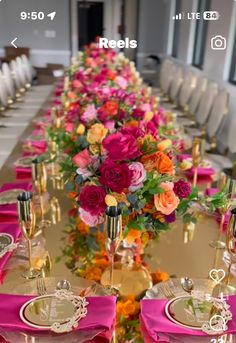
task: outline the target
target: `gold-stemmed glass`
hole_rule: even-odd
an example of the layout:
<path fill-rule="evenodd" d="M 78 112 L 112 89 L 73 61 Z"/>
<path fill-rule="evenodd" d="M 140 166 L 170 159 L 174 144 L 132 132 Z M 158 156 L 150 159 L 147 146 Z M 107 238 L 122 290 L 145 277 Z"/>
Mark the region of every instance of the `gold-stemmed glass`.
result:
<path fill-rule="evenodd" d="M 223 240 L 223 231 L 226 213 L 227 213 L 232 205 L 236 190 L 236 180 L 226 176 L 225 174 L 221 174 L 221 176 L 219 180 L 219 184 L 218 189 L 221 191 L 225 190 L 227 199 L 226 200 L 225 206 L 222 207 L 218 209 L 219 213 L 220 213 L 221 217 L 219 228 L 219 232 L 217 240 L 210 242 L 210 246 L 213 248 L 218 249 L 225 249 L 226 245 L 224 241 Z"/>
<path fill-rule="evenodd" d="M 36 217 L 33 209 L 32 198 L 32 194 L 28 192 L 22 192 L 17 198 L 18 218 L 20 227 L 23 234 L 28 243 L 29 263 L 29 269 L 21 275 L 25 278 L 28 279 L 33 279 L 39 276 L 40 276 L 40 271 L 36 269 L 33 268 L 32 259 L 32 246 L 31 241 L 34 236 L 35 232 L 36 224 Z"/>
<path fill-rule="evenodd" d="M 232 264 L 236 263 L 236 209 L 235 207 L 232 211 L 231 209 L 231 214 L 229 222 L 227 229 L 226 242 L 226 247 L 230 257 L 228 269 L 227 274 L 225 281 L 225 285 L 221 285 L 220 290 L 225 294 L 231 295 L 236 293 L 236 289 L 234 286 L 230 285 L 230 280 L 231 270 Z"/>
<path fill-rule="evenodd" d="M 47 174 L 45 166 L 43 162 L 38 160 L 39 159 L 34 159 L 32 162 L 32 175 L 34 187 L 36 195 L 38 195 L 40 204 L 41 219 L 39 223 L 39 228 L 42 229 L 48 228 L 51 224 L 51 221 L 45 219 L 45 208 L 44 195 L 46 194 L 47 190 Z"/>
<path fill-rule="evenodd" d="M 199 138 L 195 138 L 193 142 L 192 153 L 192 159 L 194 170 L 193 183 L 193 187 L 196 187 L 197 183 L 198 173 L 198 169 L 200 165 L 201 161 L 201 141 Z"/>
<path fill-rule="evenodd" d="M 110 206 L 106 208 L 105 229 L 107 236 L 107 248 L 110 258 L 110 286 L 113 286 L 113 282 L 114 262 L 114 257 L 119 245 L 121 240 L 122 226 L 122 220 L 121 209 L 117 206 Z"/>

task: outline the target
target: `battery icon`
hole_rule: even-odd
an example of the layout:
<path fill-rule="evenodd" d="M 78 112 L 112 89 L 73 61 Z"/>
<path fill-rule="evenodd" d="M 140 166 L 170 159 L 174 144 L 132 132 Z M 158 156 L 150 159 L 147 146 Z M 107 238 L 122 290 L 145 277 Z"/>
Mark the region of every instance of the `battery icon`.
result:
<path fill-rule="evenodd" d="M 203 19 L 206 20 L 218 20 L 220 16 L 219 12 L 215 11 L 207 11 L 203 12 Z"/>

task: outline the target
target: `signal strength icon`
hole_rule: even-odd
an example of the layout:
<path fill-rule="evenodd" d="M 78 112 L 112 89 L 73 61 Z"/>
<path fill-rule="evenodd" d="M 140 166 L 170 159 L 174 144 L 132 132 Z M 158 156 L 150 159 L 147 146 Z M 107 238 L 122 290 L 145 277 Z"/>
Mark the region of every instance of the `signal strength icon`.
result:
<path fill-rule="evenodd" d="M 180 20 L 184 19 L 184 13 L 183 12 L 181 13 L 177 14 L 171 18 L 174 20 Z"/>

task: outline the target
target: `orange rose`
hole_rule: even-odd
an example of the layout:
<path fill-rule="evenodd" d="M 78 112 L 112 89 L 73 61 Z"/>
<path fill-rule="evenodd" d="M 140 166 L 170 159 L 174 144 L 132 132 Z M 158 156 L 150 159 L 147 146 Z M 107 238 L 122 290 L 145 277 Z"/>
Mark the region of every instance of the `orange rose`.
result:
<path fill-rule="evenodd" d="M 87 140 L 90 144 L 101 143 L 106 136 L 108 129 L 105 128 L 103 124 L 97 123 L 93 125 L 92 125 L 90 129 L 88 131 L 87 136 Z"/>
<path fill-rule="evenodd" d="M 118 105 L 117 101 L 111 100 L 109 101 L 107 101 L 103 107 L 104 110 L 108 116 L 112 116 L 112 117 L 117 115 L 118 111 Z"/>
<path fill-rule="evenodd" d="M 156 168 L 159 173 L 164 174 L 173 174 L 174 168 L 172 160 L 165 154 L 163 152 L 159 151 L 156 155 L 157 155 L 156 162 Z"/>
<path fill-rule="evenodd" d="M 141 158 L 141 163 L 143 163 L 145 168 L 148 172 L 150 172 L 154 169 L 155 169 L 158 156 L 157 154 L 160 152 L 155 152 L 155 153 L 148 155 L 143 155 Z"/>
<path fill-rule="evenodd" d="M 153 281 L 154 284 L 156 284 L 160 282 L 164 282 L 168 280 L 169 280 L 169 276 L 168 273 L 164 272 L 163 272 L 158 268 L 156 272 L 152 273 L 151 274 Z"/>
<path fill-rule="evenodd" d="M 170 182 L 164 182 L 166 183 L 161 183 L 160 186 L 164 191 L 163 193 L 155 194 L 154 197 L 154 203 L 157 210 L 158 211 L 165 215 L 170 215 L 178 206 L 180 201 L 178 197 L 175 194 L 173 190 L 174 184 Z"/>
<path fill-rule="evenodd" d="M 142 232 L 139 230 L 134 229 L 130 229 L 126 238 L 126 241 L 130 244 L 134 243 L 137 240 L 135 239 L 140 239 Z"/>

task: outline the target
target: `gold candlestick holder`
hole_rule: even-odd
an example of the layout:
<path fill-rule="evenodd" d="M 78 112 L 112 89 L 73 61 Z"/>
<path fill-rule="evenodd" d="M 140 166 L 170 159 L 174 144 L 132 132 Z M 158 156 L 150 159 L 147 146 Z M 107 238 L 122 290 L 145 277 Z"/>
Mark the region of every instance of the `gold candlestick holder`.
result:
<path fill-rule="evenodd" d="M 28 279 L 33 279 L 39 276 L 40 276 L 40 271 L 36 269 L 33 268 L 32 257 L 32 246 L 31 241 L 34 236 L 36 227 L 36 219 L 35 214 L 33 209 L 32 198 L 32 194 L 28 192 L 24 192 L 17 197 L 18 218 L 20 227 L 23 234 L 28 243 L 29 265 L 29 269 L 21 275 L 25 278 Z"/>

